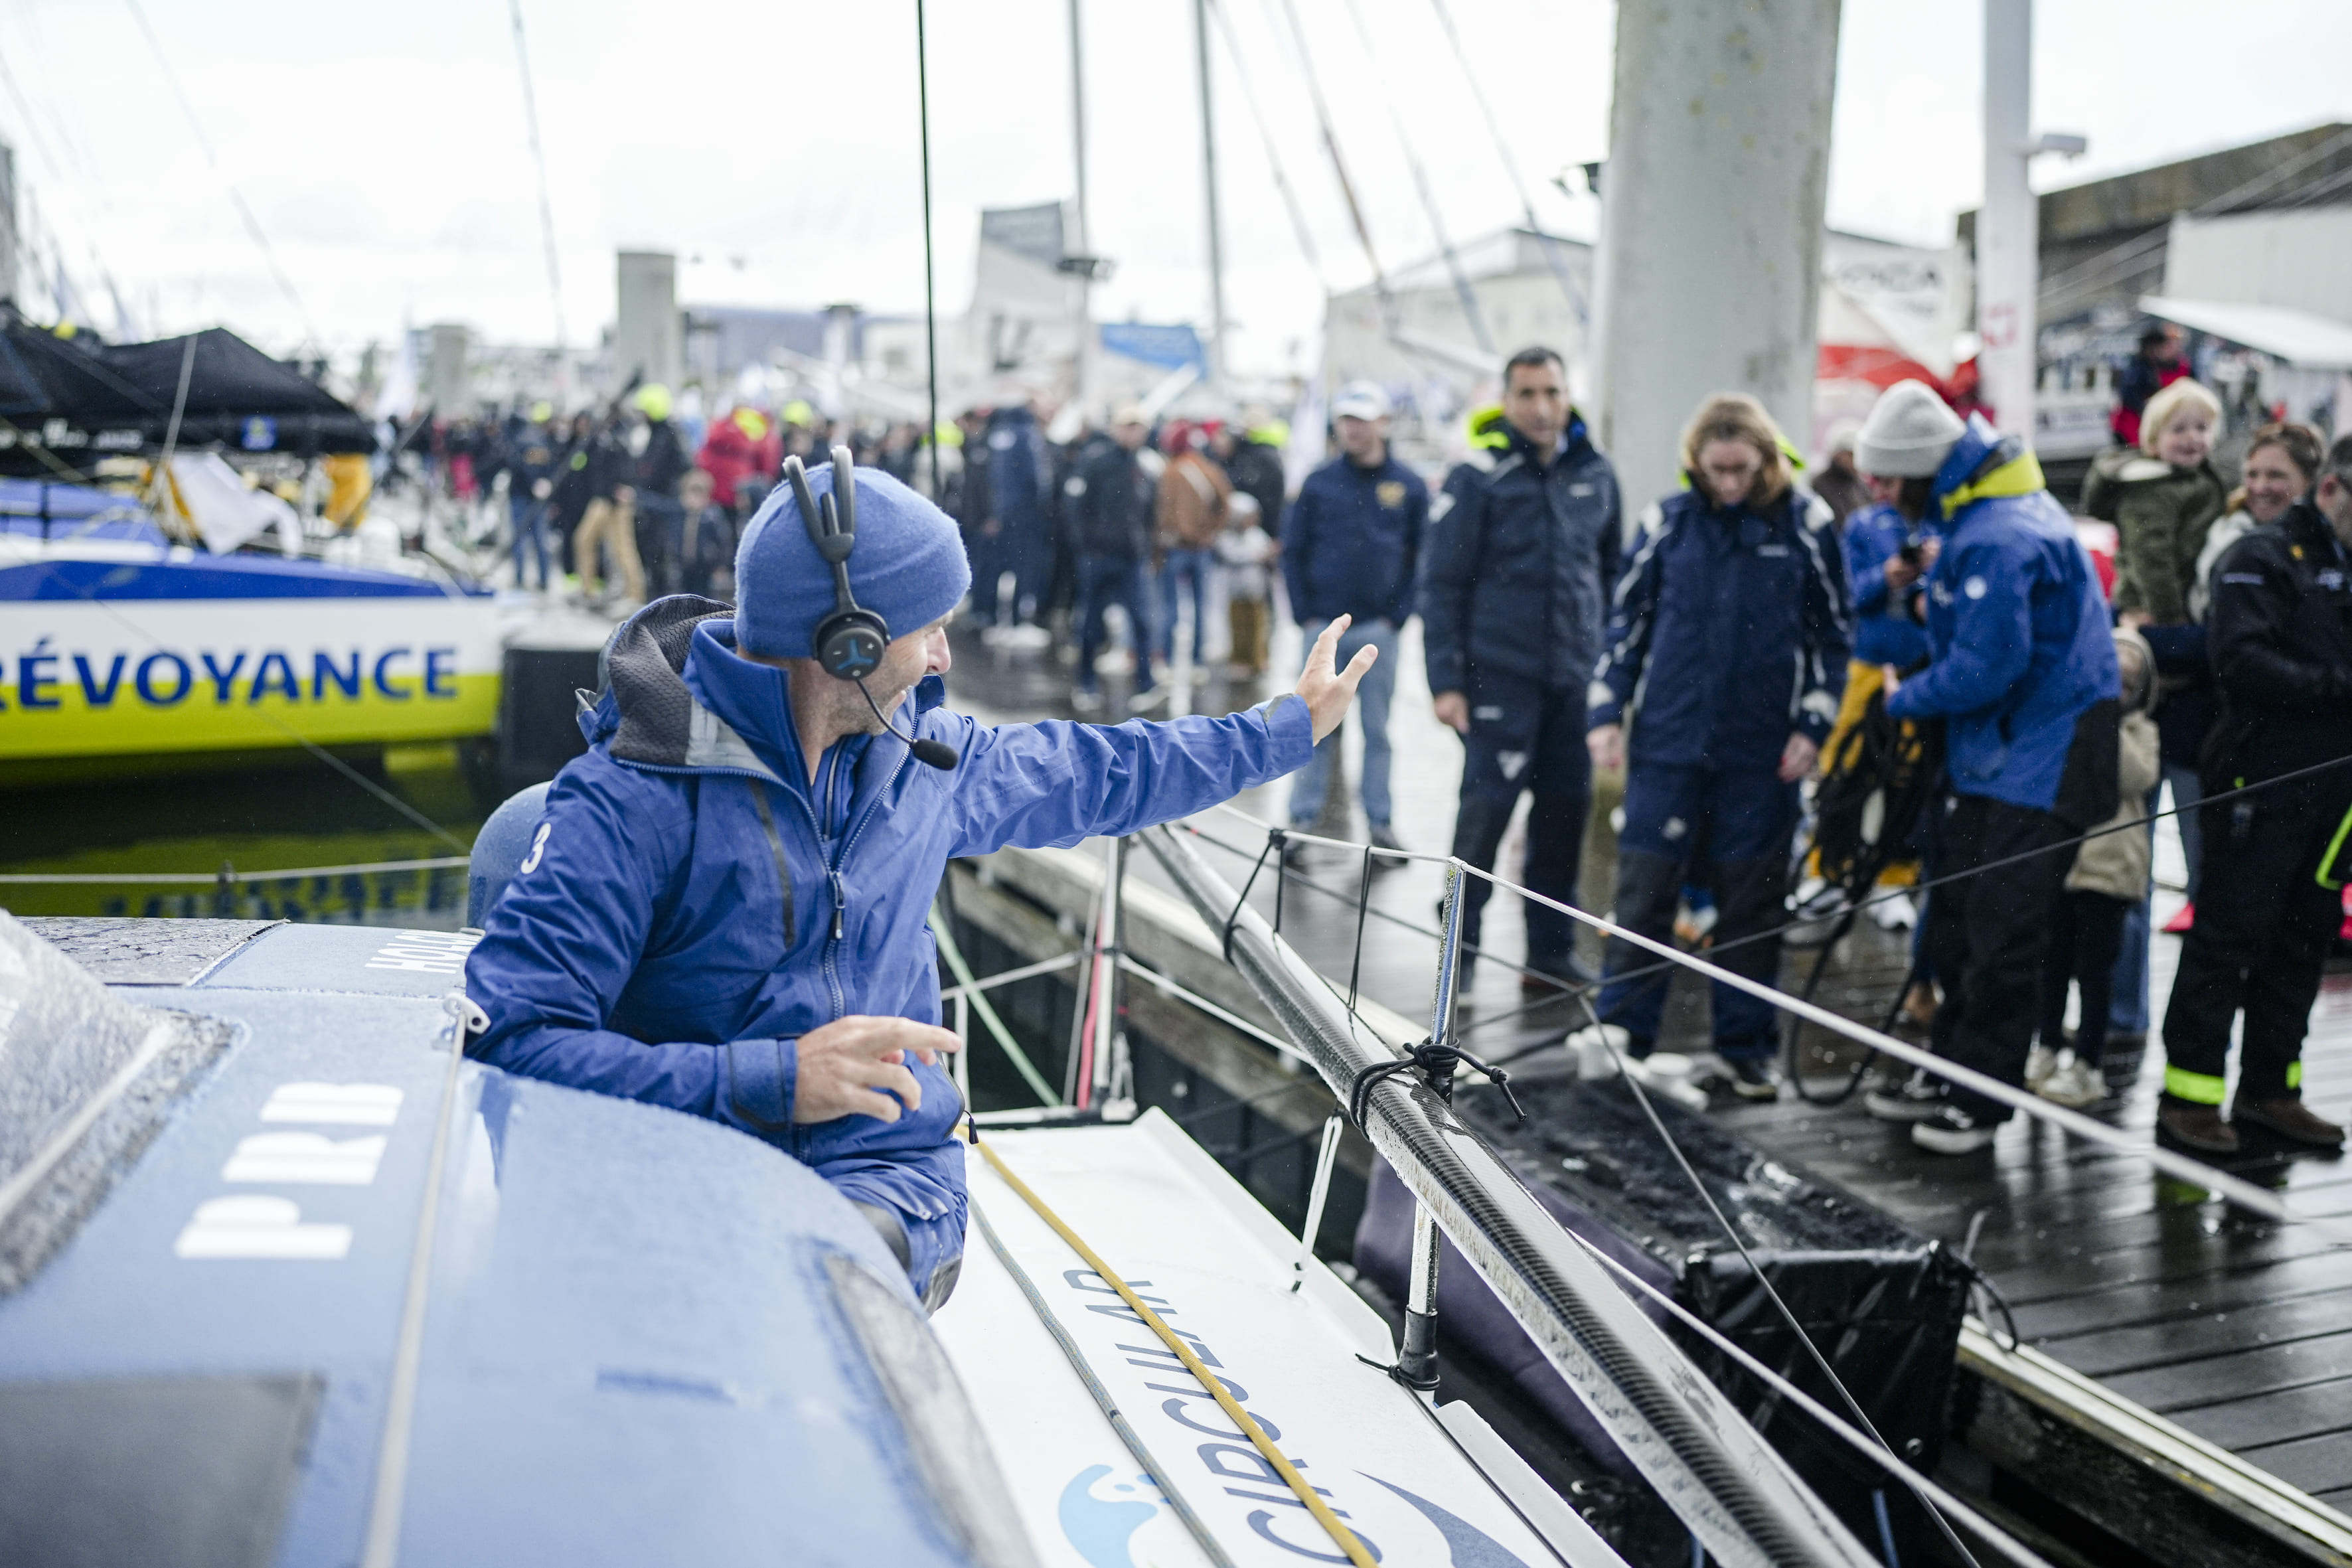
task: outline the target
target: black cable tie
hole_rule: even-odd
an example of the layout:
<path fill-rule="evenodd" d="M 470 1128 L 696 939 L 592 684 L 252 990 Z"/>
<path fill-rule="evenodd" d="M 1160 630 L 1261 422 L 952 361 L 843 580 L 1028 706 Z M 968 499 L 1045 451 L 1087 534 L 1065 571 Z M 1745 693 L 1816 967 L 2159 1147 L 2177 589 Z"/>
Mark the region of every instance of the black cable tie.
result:
<path fill-rule="evenodd" d="M 1356 1073 L 1350 1083 L 1348 1114 L 1360 1131 L 1367 1131 L 1370 1093 L 1382 1080 L 1412 1070 L 1422 1074 L 1426 1086 L 1450 1100 L 1450 1081 L 1454 1067 L 1466 1065 L 1484 1074 L 1503 1094 L 1519 1122 L 1527 1121 L 1527 1114 L 1509 1085 L 1508 1072 L 1486 1062 L 1455 1045 L 1443 1044 L 1424 1038 L 1408 1048 L 1403 1056 L 1369 1065 Z"/>

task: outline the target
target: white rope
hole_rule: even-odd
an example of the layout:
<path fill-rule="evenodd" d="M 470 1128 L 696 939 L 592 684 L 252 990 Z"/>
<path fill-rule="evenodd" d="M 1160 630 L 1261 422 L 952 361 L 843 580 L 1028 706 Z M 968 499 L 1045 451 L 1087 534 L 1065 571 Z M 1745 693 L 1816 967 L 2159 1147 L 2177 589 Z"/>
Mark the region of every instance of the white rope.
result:
<path fill-rule="evenodd" d="M 1569 917 L 1604 936 L 1616 938 L 1855 1041 L 2089 1142 L 2139 1159 L 2263 1217 L 2313 1227 L 2339 1245 L 2352 1245 L 2352 1225 L 2294 1209 L 2273 1193 L 2200 1162 L 2134 1137 L 2080 1112 L 2061 1106 L 1753 979 L 1735 973 L 1660 941 L 1635 933 L 1604 918 L 1543 895 L 1455 858 L 1400 850 L 1393 857 L 1448 865 Z M 1314 843 L 1361 852 L 1370 846 L 1285 831 L 1287 841 Z M 1229 806 L 1220 807 L 1271 831 L 1274 826 Z"/>

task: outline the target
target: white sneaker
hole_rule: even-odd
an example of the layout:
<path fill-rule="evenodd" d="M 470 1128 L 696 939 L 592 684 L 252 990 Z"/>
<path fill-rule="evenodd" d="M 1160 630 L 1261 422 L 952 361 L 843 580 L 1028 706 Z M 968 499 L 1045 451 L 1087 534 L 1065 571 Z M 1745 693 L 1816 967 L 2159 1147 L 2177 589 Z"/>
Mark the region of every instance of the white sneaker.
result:
<path fill-rule="evenodd" d="M 2034 1089 L 2038 1096 L 2061 1105 L 2080 1110 L 2095 1105 L 2106 1099 L 2108 1090 L 2103 1071 L 2098 1068 L 2081 1062 L 2069 1051 L 2059 1065 Z"/>
<path fill-rule="evenodd" d="M 1088 716 L 1101 712 L 1105 704 L 1105 699 L 1100 691 L 1079 689 L 1073 691 L 1070 700 L 1073 711 L 1082 716 Z"/>
<path fill-rule="evenodd" d="M 1577 1064 L 1580 1078 L 1591 1080 L 1616 1077 L 1619 1058 L 1630 1048 L 1631 1036 L 1622 1026 L 1592 1023 L 1570 1033 L 1562 1043 Z"/>
<path fill-rule="evenodd" d="M 2024 1082 L 2029 1089 L 2037 1092 L 2058 1068 L 2058 1052 L 2049 1046 L 2037 1044 L 2031 1047 L 2024 1073 Z"/>
<path fill-rule="evenodd" d="M 1870 917 L 1880 929 L 1889 931 L 1909 930 L 1916 923 L 1916 908 L 1908 894 L 1881 893 L 1874 896 L 1868 907 Z"/>

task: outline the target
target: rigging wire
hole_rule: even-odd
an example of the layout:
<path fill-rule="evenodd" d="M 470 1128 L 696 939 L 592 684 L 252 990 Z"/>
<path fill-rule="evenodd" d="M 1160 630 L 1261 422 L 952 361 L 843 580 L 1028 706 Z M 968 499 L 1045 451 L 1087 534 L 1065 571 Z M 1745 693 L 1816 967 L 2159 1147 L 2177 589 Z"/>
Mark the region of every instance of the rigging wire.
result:
<path fill-rule="evenodd" d="M 1657 1111 L 1646 1087 L 1629 1070 L 1622 1056 L 1602 1031 L 1600 1036 L 1616 1068 L 1663 1144 L 1716 1223 L 1728 1239 L 1776 1310 L 1863 1432 L 1892 1459 L 1898 1458 L 1764 1271 L 1736 1226 L 1718 1204 Z M 1970 1568 L 1979 1566 L 1938 1510 L 1926 1507 L 1949 1545 Z M 1601 1024 L 1586 994 L 1576 996 L 1590 1023 L 1598 1030 Z M 1899 1466 L 1890 1465 L 1888 1473 L 1908 1479 Z M 1924 1507 L 1928 1500 L 1914 1489 Z"/>
<path fill-rule="evenodd" d="M 1447 229 L 1423 163 L 1408 132 L 1392 94 L 1383 94 L 1383 102 L 1392 131 L 1406 161 L 1411 177 L 1479 352 L 1491 357 L 1497 352 L 1470 279 Z M 1345 0 L 1349 17 L 1366 50 L 1378 66 L 1381 57 L 1363 18 L 1359 0 Z"/>
<path fill-rule="evenodd" d="M 1208 0 L 1209 9 L 1223 37 L 1244 100 L 1259 134 L 1273 181 L 1284 203 L 1303 256 L 1328 296 L 1330 290 L 1320 255 L 1296 189 L 1287 175 L 1283 159 L 1250 77 L 1240 42 L 1222 0 Z"/>
<path fill-rule="evenodd" d="M 1480 113 L 1501 163 L 1519 200 L 1526 226 L 1538 237 L 1549 266 L 1581 326 L 1590 326 L 1590 305 L 1574 280 L 1558 237 L 1549 233 L 1540 223 L 1527 182 L 1472 65 L 1446 0 L 1431 0 L 1457 65 Z"/>
<path fill-rule="evenodd" d="M 1457 858 L 1411 851 L 1383 851 L 1388 857 L 1447 865 L 1561 914 L 1602 935 L 1655 953 L 1670 966 L 1686 969 L 1757 998 L 1828 1031 L 1844 1037 L 2091 1142 L 2147 1162 L 2177 1179 L 2201 1187 L 2253 1214 L 2280 1222 L 2305 1225 L 2339 1245 L 2352 1245 L 2352 1224 L 2333 1216 L 2309 1214 L 2290 1206 L 2273 1192 L 2162 1146 L 2140 1142 L 2120 1130 L 1792 995 L 1766 982 L 1741 975 L 1562 900 L 1553 899 Z M 1361 850 L 1363 844 L 1288 831 L 1288 839 Z M 1941 880 L 1976 874 L 2008 862 L 1997 861 Z M 2348 754 L 2320 766 L 2328 768 L 2352 762 Z M 1248 814 L 1221 806 L 1249 820 Z M 2264 783 L 2279 783 L 2297 773 Z"/>
<path fill-rule="evenodd" d="M 281 266 L 267 235 L 241 191 L 228 176 L 140 1 L 123 0 L 135 20 L 201 151 L 235 206 L 250 238 L 261 253 L 277 285 L 303 321 L 306 347 L 323 344 L 300 295 Z"/>
<path fill-rule="evenodd" d="M 1354 230 L 1373 273 L 1373 281 L 1386 324 L 1392 330 L 1396 323 L 1396 305 L 1387 275 L 1377 252 L 1355 184 L 1349 171 L 1293 0 L 1276 0 L 1286 20 L 1320 132 L 1321 141 L 1348 208 Z"/>
<path fill-rule="evenodd" d="M 536 169 L 541 223 L 547 275 L 555 321 L 557 348 L 562 349 L 568 342 L 562 296 L 558 253 L 546 165 L 536 108 L 532 73 L 527 44 L 520 0 L 510 0 L 511 28 L 518 66 L 530 147 Z"/>

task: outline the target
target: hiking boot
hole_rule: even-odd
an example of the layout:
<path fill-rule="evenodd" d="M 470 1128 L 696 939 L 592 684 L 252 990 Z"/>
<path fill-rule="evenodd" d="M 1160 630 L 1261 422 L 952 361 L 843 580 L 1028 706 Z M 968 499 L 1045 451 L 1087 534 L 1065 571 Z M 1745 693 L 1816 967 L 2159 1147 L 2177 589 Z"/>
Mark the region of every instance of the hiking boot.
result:
<path fill-rule="evenodd" d="M 1864 1110 L 1873 1117 L 1886 1121 L 1921 1123 L 1945 1108 L 1942 1079 L 1932 1078 L 1923 1070 L 1916 1069 L 1897 1087 L 1874 1089 L 1864 1096 Z"/>
<path fill-rule="evenodd" d="M 2159 1133 L 2182 1146 L 2203 1153 L 2235 1154 L 2240 1149 L 2239 1136 L 2224 1119 L 2219 1107 L 2201 1104 L 2167 1095 L 2160 1098 L 2157 1119 Z"/>
<path fill-rule="evenodd" d="M 1911 1131 L 1912 1141 L 1918 1147 L 1947 1155 L 1969 1154 L 1990 1147 L 1997 1138 L 2000 1123 L 1980 1120 L 1948 1103 L 1939 1107 L 1933 1115 L 1914 1124 Z"/>
<path fill-rule="evenodd" d="M 2038 1095 L 2057 1104 L 2074 1109 L 2084 1109 L 2104 1102 L 2108 1093 L 2106 1079 L 2098 1067 L 2082 1062 L 2069 1051 L 2042 1081 L 2032 1086 Z"/>
<path fill-rule="evenodd" d="M 2241 1095 L 2232 1106 L 2231 1119 L 2233 1122 L 2251 1123 L 2290 1142 L 2315 1148 L 2336 1148 L 2344 1144 L 2346 1129 L 2317 1115 L 2294 1095 L 2250 1100 Z"/>

